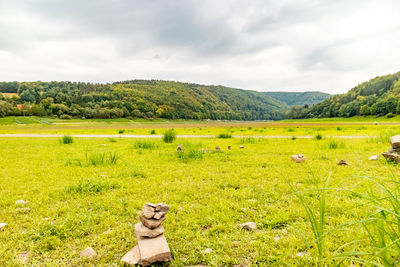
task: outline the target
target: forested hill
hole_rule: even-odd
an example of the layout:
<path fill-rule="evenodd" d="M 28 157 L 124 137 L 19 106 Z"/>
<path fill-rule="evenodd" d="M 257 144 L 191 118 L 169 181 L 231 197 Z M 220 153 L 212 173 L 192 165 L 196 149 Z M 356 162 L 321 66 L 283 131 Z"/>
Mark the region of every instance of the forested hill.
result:
<path fill-rule="evenodd" d="M 358 115 L 375 115 L 379 116 L 389 114 L 400 114 L 400 71 L 398 73 L 377 77 L 358 85 L 345 94 L 337 95 L 331 97 L 318 104 L 311 107 L 293 107 L 287 115 L 288 118 L 306 118 L 329 117 L 350 117 Z"/>
<path fill-rule="evenodd" d="M 331 95 L 326 93 L 315 91 L 316 92 L 311 91 L 309 92 L 265 92 L 265 94 L 281 102 L 285 103 L 290 106 L 302 106 L 306 105 L 311 106 L 315 104 L 319 103 L 326 99 L 330 97 Z"/>
<path fill-rule="evenodd" d="M 256 120 L 271 120 L 282 119 L 289 108 L 286 104 L 280 102 L 262 93 L 219 86 L 209 86 L 168 81 L 148 80 L 134 80 L 107 84 L 98 84 L 75 82 L 0 82 L 0 89 L 0 99 L 0 116 L 36 115 L 41 116 L 56 116 L 67 119 L 72 117 L 81 118 L 118 118 L 122 117 L 133 118 L 199 119 Z"/>

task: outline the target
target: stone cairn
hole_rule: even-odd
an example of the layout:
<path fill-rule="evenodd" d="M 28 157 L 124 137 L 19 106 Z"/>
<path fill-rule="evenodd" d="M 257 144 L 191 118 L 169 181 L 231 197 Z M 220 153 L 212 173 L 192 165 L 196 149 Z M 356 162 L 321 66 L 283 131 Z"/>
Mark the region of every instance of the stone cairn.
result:
<path fill-rule="evenodd" d="M 121 262 L 128 265 L 134 265 L 138 264 L 143 266 L 147 266 L 157 262 L 167 262 L 172 260 L 170 250 L 164 234 L 164 228 L 161 223 L 166 219 L 166 215 L 169 210 L 169 206 L 162 203 L 155 204 L 147 203 L 143 207 L 140 216 L 140 223 L 135 224 L 135 235 L 139 244 L 121 258 Z"/>
<path fill-rule="evenodd" d="M 391 161 L 398 163 L 400 163 L 400 135 L 396 135 L 391 137 L 390 140 L 391 147 L 388 152 L 384 152 L 383 151 L 382 156 L 386 158 L 386 160 Z"/>

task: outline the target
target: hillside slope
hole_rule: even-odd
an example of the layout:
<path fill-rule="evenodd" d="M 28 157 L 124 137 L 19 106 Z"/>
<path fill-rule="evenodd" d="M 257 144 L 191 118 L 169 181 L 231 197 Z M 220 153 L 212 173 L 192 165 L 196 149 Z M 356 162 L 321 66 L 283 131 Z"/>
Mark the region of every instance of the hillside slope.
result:
<path fill-rule="evenodd" d="M 263 93 L 281 102 L 285 103 L 290 106 L 302 106 L 306 105 L 311 106 L 315 104 L 319 103 L 326 99 L 330 97 L 332 95 L 325 93 L 316 91 L 314 92 L 309 91 L 311 92 L 265 92 Z"/>
<path fill-rule="evenodd" d="M 167 81 L 147 80 L 133 80 L 108 84 L 97 84 L 74 82 L 7 82 L 0 83 L 0 92 L 7 93 L 18 93 L 19 97 L 7 98 L 0 99 L 0 116 L 17 115 L 58 116 L 62 118 L 78 117 L 93 118 L 117 118 L 121 117 L 136 118 L 198 119 L 256 120 L 275 120 L 284 118 L 284 114 L 289 110 L 289 106 L 266 95 L 258 92 L 218 86 L 211 86 Z M 22 107 L 16 108 L 19 103 Z"/>
<path fill-rule="evenodd" d="M 381 116 L 391 113 L 396 114 L 400 114 L 400 72 L 384 76 L 377 77 L 356 86 L 346 93 L 340 95 L 336 95 L 329 98 L 320 103 L 308 108 L 302 107 L 293 107 L 287 115 L 288 118 L 308 118 L 331 117 L 350 117 L 358 115 L 374 115 Z"/>

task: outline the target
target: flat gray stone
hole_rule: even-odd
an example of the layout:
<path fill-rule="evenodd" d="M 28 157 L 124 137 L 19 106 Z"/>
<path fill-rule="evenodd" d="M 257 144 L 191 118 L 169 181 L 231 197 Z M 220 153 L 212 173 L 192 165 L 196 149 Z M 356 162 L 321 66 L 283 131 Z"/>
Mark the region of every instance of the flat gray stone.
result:
<path fill-rule="evenodd" d="M 7 227 L 9 225 L 6 223 L 0 223 L 0 230 L 1 230 Z"/>
<path fill-rule="evenodd" d="M 254 222 L 249 222 L 241 224 L 242 229 L 249 230 L 249 231 L 256 230 L 257 228 L 257 224 Z"/>
<path fill-rule="evenodd" d="M 390 143 L 393 149 L 395 149 L 400 148 L 400 135 L 396 135 L 391 137 L 390 138 Z"/>
<path fill-rule="evenodd" d="M 144 266 L 150 265 L 150 264 L 158 262 L 164 262 L 171 261 L 172 259 L 170 251 L 168 244 L 164 235 L 162 234 L 154 238 L 148 238 L 139 236 L 135 234 L 138 242 L 139 251 L 140 255 L 140 264 Z"/>
<path fill-rule="evenodd" d="M 379 157 L 381 156 L 377 155 L 373 155 L 369 157 L 370 162 L 371 161 L 375 161 L 379 160 Z"/>
<path fill-rule="evenodd" d="M 381 156 L 385 157 L 386 160 L 398 163 L 400 162 L 400 158 L 398 154 L 395 153 L 385 152 L 381 154 L 383 155 Z"/>
<path fill-rule="evenodd" d="M 121 262 L 127 265 L 136 265 L 140 263 L 140 255 L 139 248 L 140 247 L 136 246 L 134 248 L 127 253 L 122 257 Z"/>
<path fill-rule="evenodd" d="M 97 254 L 94 250 L 93 248 L 89 247 L 88 247 L 80 253 L 80 255 L 83 259 L 84 258 L 91 260 L 94 259 L 97 255 Z"/>
<path fill-rule="evenodd" d="M 169 209 L 169 206 L 163 203 L 158 203 L 157 205 L 156 203 L 155 211 L 158 212 L 168 213 Z"/>
<path fill-rule="evenodd" d="M 165 230 L 163 226 L 161 225 L 158 227 L 154 229 L 150 229 L 146 227 L 141 223 L 137 223 L 136 225 L 135 223 L 135 235 L 137 235 L 143 237 L 153 238 L 158 236 L 164 233 Z"/>

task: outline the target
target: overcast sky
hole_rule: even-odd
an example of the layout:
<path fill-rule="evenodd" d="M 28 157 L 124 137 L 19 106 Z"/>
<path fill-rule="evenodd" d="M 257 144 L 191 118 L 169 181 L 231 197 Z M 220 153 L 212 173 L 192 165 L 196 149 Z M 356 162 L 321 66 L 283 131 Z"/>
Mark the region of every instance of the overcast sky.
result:
<path fill-rule="evenodd" d="M 109 82 L 132 79 L 161 79 L 220 85 L 263 91 L 322 91 L 332 93 L 342 93 L 361 82 L 376 76 L 400 71 L 400 1 L 339 0 L 331 1 L 301 0 L 295 1 L 269 0 L 80 0 L 0 0 L 0 80 L 6 81 L 63 80 L 101 82 Z"/>

